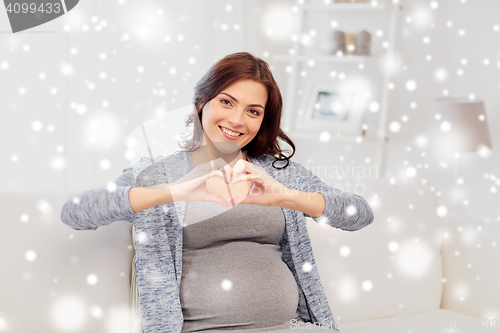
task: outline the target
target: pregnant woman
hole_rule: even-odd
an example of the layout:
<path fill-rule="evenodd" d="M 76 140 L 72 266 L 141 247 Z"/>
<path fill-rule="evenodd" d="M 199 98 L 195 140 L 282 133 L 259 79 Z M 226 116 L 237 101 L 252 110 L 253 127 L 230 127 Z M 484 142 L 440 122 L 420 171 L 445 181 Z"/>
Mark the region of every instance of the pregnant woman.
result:
<path fill-rule="evenodd" d="M 223 331 L 246 332 L 292 332 L 301 328 L 321 328 L 329 332 L 338 331 L 317 271 L 304 217 L 344 230 L 353 231 L 361 229 L 373 222 L 373 211 L 362 197 L 330 187 L 298 163 L 290 160 L 296 150 L 294 144 L 280 128 L 282 101 L 280 91 L 266 62 L 245 52 L 228 55 L 215 63 L 195 87 L 194 110 L 188 118 L 187 125 L 194 125 L 192 138 L 184 142 L 181 150 L 165 157 L 143 158 L 114 181 L 115 186 L 98 188 L 74 196 L 63 205 L 61 220 L 76 230 L 92 230 L 122 219 L 132 223 L 136 256 L 136 268 L 142 331 L 146 333 Z M 292 155 L 284 156 L 277 139 L 287 142 L 292 149 Z"/>

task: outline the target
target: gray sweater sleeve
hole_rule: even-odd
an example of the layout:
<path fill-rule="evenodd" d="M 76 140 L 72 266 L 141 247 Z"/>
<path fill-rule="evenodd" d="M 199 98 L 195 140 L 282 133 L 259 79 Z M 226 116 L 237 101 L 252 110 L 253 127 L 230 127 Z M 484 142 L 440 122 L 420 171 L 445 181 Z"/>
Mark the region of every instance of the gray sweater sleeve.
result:
<path fill-rule="evenodd" d="M 61 220 L 67 225 L 76 230 L 94 230 L 101 226 L 108 225 L 115 221 L 128 221 L 132 223 L 135 214 L 131 208 L 128 195 L 131 188 L 136 186 L 132 168 L 130 167 L 123 170 L 123 173 L 112 182 L 116 186 L 105 186 L 83 192 L 72 196 L 63 205 L 61 213 Z"/>
<path fill-rule="evenodd" d="M 321 216 L 317 217 L 312 217 L 304 213 L 305 217 L 310 217 L 315 221 L 325 223 L 333 227 L 348 231 L 355 231 L 364 228 L 373 222 L 374 216 L 372 209 L 363 197 L 353 193 L 345 192 L 328 185 L 322 181 L 309 170 L 297 163 L 299 177 L 298 178 L 298 186 L 301 192 L 316 192 L 322 194 L 325 200 L 325 209 Z"/>

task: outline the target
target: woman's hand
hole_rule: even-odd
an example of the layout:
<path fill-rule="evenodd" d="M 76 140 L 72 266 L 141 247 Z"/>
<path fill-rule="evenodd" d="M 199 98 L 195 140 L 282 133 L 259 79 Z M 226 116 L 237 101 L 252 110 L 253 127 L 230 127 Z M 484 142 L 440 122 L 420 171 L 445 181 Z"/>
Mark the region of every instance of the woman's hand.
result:
<path fill-rule="evenodd" d="M 239 182 L 248 180 L 251 182 L 249 194 L 245 195 L 235 196 L 233 198 L 236 202 L 250 204 L 254 204 L 266 206 L 279 206 L 280 203 L 287 198 L 288 194 L 291 193 L 285 186 L 271 176 L 261 167 L 253 164 L 242 159 L 240 159 L 231 170 L 229 182 L 231 184 L 235 184 Z"/>
<path fill-rule="evenodd" d="M 175 182 L 169 185 L 170 191 L 172 196 L 173 202 L 180 201 L 184 201 L 188 202 L 195 201 L 208 201 L 218 203 L 224 206 L 228 206 L 230 203 L 223 197 L 207 190 L 206 184 L 207 180 L 213 177 L 219 177 L 223 179 L 222 168 L 226 173 L 230 171 L 230 166 L 221 158 L 198 165 L 187 174 Z M 214 167 L 215 171 L 212 171 L 212 162 Z"/>

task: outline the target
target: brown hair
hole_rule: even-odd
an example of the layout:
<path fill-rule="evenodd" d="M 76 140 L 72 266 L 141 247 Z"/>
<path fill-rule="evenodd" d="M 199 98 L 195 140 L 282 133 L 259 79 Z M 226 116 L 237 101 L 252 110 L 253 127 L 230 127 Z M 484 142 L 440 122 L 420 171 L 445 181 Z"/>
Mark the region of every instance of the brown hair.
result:
<path fill-rule="evenodd" d="M 263 84 L 267 88 L 268 98 L 265 108 L 264 118 L 257 134 L 252 141 L 242 148 L 248 156 L 255 158 L 267 154 L 276 158 L 272 166 L 281 170 L 290 164 L 288 160 L 295 154 L 295 146 L 291 139 L 281 130 L 280 125 L 283 102 L 280 91 L 268 65 L 265 61 L 246 52 L 240 52 L 226 56 L 213 65 L 196 85 L 194 89 L 193 103 L 196 107 L 186 120 L 186 127 L 194 122 L 194 118 L 197 114 L 200 124 L 202 123 L 202 115 L 204 106 L 226 88 L 238 80 L 247 79 Z M 201 142 L 203 133 L 198 130 L 197 126 L 194 126 L 193 137 L 179 146 L 190 151 L 196 150 Z M 283 150 L 279 147 L 278 138 L 286 142 L 292 149 L 292 154 L 288 156 L 283 155 Z M 277 168 L 273 165 L 278 160 L 287 162 L 284 167 Z"/>

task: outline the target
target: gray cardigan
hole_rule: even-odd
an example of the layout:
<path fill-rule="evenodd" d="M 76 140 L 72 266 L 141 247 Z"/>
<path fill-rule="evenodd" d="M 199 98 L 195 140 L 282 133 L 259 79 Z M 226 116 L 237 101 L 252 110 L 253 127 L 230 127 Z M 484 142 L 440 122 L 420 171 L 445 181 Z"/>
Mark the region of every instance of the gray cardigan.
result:
<path fill-rule="evenodd" d="M 145 157 L 131 167 L 124 169 L 122 175 L 115 179 L 116 189 L 105 187 L 89 190 L 71 197 L 63 206 L 61 214 L 62 221 L 75 230 L 93 230 L 116 221 L 130 221 L 134 227 L 135 237 L 137 280 L 139 292 L 139 304 L 145 333 L 182 332 L 183 317 L 179 295 L 182 271 L 183 225 L 186 202 L 177 202 L 160 205 L 135 213 L 131 209 L 128 197 L 129 190 L 133 187 L 148 187 L 176 181 L 192 169 L 192 162 L 188 151 L 181 150 L 166 157 L 159 156 L 153 160 Z M 311 217 L 297 210 L 282 208 L 286 223 L 286 231 L 281 242 L 282 258 L 293 274 L 299 288 L 299 300 L 298 313 L 304 321 L 339 331 L 336 325 L 318 274 L 309 237 L 307 232 L 305 216 Z M 311 218 L 316 222 L 323 223 L 347 231 L 354 231 L 364 228 L 372 222 L 374 217 L 371 208 L 363 198 L 355 194 L 343 192 L 328 185 L 300 164 L 290 160 L 288 166 L 283 169 L 276 169 L 271 165 L 275 158 L 268 155 L 263 155 L 257 158 L 248 157 L 250 162 L 265 169 L 267 173 L 287 187 L 304 192 L 319 192 L 325 197 L 326 208 L 321 216 Z M 356 208 L 356 214 L 346 214 L 346 208 L 351 205 Z M 274 164 L 279 167 L 286 163 L 278 161 Z"/>

